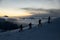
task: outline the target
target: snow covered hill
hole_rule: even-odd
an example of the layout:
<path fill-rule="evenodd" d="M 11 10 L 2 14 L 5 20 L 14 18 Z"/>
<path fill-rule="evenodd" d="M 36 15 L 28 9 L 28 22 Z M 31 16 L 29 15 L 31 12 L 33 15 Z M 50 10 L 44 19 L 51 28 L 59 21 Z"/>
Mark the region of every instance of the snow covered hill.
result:
<path fill-rule="evenodd" d="M 40 27 L 36 26 L 29 30 L 28 29 L 21 31 L 23 32 L 18 32 L 18 30 L 14 31 L 11 31 L 0 33 L 0 40 L 60 40 L 60 18 L 59 18 L 52 20 L 52 21 L 49 25 L 47 22 L 42 24 L 42 26 L 38 26 Z"/>

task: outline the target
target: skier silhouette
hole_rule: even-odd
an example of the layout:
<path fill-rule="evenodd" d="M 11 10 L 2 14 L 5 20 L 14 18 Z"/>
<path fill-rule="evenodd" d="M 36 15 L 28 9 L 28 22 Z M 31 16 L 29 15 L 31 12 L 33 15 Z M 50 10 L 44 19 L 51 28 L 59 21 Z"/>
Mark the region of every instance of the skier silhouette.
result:
<path fill-rule="evenodd" d="M 48 19 L 48 23 L 50 23 L 51 17 L 49 15 Z"/>
<path fill-rule="evenodd" d="M 32 27 L 32 23 L 29 23 L 29 29 L 33 28 Z"/>
<path fill-rule="evenodd" d="M 39 24 L 41 24 L 41 19 L 39 19 Z"/>
<path fill-rule="evenodd" d="M 19 32 L 23 30 L 23 27 L 21 23 Z"/>
<path fill-rule="evenodd" d="M 38 26 L 43 25 L 41 23 L 41 19 L 39 19 L 39 23 Z"/>

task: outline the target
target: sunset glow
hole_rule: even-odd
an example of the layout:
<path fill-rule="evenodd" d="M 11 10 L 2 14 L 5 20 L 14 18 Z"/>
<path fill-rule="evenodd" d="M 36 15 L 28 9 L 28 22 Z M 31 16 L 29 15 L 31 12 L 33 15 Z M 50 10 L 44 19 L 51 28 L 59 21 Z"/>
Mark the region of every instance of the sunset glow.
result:
<path fill-rule="evenodd" d="M 21 10 L 11 9 L 0 9 L 0 16 L 5 16 L 3 15 L 12 16 L 28 16 L 33 15 L 28 12 L 28 11 L 20 9 Z"/>

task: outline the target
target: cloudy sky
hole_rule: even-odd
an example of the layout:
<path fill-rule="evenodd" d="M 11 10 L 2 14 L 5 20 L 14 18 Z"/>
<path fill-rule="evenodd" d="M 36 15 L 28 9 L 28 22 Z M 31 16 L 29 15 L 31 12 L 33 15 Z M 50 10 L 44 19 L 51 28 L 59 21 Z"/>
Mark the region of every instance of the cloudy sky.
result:
<path fill-rule="evenodd" d="M 60 0 L 0 0 L 0 7 L 5 8 L 23 8 L 27 7 L 36 8 L 60 8 L 60 4 L 59 6 L 60 2 Z"/>
<path fill-rule="evenodd" d="M 3 15 L 14 16 L 12 15 L 17 16 L 15 15 L 19 16 L 17 15 L 21 16 L 23 16 L 24 13 L 25 17 L 27 15 L 32 15 L 30 14 L 29 13 L 29 12 L 25 10 L 21 10 L 20 8 L 38 8 L 51 9 L 60 9 L 60 0 L 0 0 L 0 16 Z M 20 10 L 17 10 L 18 9 Z M 17 14 L 17 13 L 18 13 L 19 14 Z"/>

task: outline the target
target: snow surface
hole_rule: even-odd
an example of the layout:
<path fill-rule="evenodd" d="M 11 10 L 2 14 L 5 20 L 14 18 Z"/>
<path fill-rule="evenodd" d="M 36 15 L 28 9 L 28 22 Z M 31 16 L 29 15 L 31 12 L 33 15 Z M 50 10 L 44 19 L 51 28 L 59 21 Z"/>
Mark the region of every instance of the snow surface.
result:
<path fill-rule="evenodd" d="M 0 40 L 60 40 L 60 18 L 56 18 L 58 19 L 51 20 L 53 21 L 49 24 L 46 22 L 42 24 L 43 25 L 38 27 L 37 25 L 34 25 L 32 29 L 28 30 L 29 29 L 26 29 L 20 32 L 18 32 L 19 29 L 14 30 L 1 33 L 0 34 Z"/>

